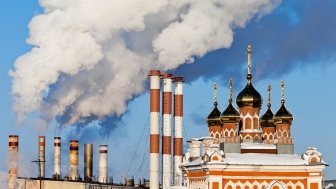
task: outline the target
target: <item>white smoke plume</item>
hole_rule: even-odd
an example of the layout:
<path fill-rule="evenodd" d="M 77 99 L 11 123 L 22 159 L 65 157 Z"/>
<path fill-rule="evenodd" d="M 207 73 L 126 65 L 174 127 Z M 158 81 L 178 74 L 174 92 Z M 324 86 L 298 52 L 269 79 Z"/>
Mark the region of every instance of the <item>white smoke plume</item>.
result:
<path fill-rule="evenodd" d="M 65 1 L 51 0 L 40 0 L 40 4 L 44 9 L 44 13 L 33 17 L 29 25 L 30 35 L 27 42 L 33 46 L 31 51 L 19 57 L 16 61 L 13 69 L 8 73 L 13 77 L 12 90 L 14 103 L 13 108 L 17 114 L 19 123 L 23 121 L 29 112 L 39 111 L 42 119 L 48 122 L 56 120 L 64 125 L 72 125 L 91 119 L 99 119 L 113 115 L 118 116 L 126 112 L 127 102 L 145 90 L 144 86 L 148 71 L 152 69 L 170 70 L 176 68 L 181 64 L 193 62 L 193 57 L 201 57 L 210 51 L 221 48 L 229 48 L 232 44 L 235 28 L 244 27 L 246 23 L 254 17 L 260 17 L 270 12 L 279 4 L 281 0 L 179 0 L 175 1 L 163 0 L 148 1 L 142 0 L 69 0 Z"/>

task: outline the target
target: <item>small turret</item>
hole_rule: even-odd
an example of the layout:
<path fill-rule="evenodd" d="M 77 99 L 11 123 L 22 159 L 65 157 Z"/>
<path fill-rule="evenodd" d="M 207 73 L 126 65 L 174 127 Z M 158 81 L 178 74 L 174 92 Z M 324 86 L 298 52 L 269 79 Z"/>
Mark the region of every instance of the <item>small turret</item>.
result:
<path fill-rule="evenodd" d="M 229 96 L 229 104 L 226 109 L 225 109 L 221 115 L 221 119 L 223 123 L 228 123 L 232 122 L 234 123 L 238 123 L 240 119 L 240 116 L 236 109 L 233 107 L 232 102 L 232 80 L 230 77 L 229 83 L 229 87 L 230 91 Z"/>
<path fill-rule="evenodd" d="M 294 154 L 294 149 L 293 140 L 291 136 L 291 124 L 293 120 L 293 116 L 292 115 L 287 109 L 285 106 L 285 97 L 284 90 L 285 84 L 283 80 L 281 83 L 282 92 L 281 99 L 281 106 L 280 108 L 274 116 L 274 121 L 276 128 L 276 138 L 277 148 L 278 154 Z"/>
<path fill-rule="evenodd" d="M 268 108 L 264 115 L 262 115 L 261 120 L 261 127 L 275 127 L 273 117 L 274 115 L 271 109 L 271 96 L 270 98 L 271 90 L 271 86 L 272 85 L 268 84 L 268 89 L 267 87 L 268 95 L 268 102 L 267 106 Z"/>
<path fill-rule="evenodd" d="M 291 124 L 293 120 L 293 116 L 292 115 L 287 109 L 285 106 L 285 102 L 284 87 L 285 85 L 283 80 L 281 84 L 282 89 L 281 102 L 281 106 L 280 108 L 274 116 L 274 122 L 277 123 L 286 123 Z"/>
<path fill-rule="evenodd" d="M 218 108 L 217 95 L 217 86 L 215 82 L 214 85 L 214 107 L 212 111 L 209 115 L 207 119 L 207 121 L 209 129 L 209 136 L 214 137 L 215 139 L 215 143 L 219 143 L 219 140 L 222 134 L 222 129 L 220 117 L 221 113 Z"/>
<path fill-rule="evenodd" d="M 223 112 L 221 115 L 221 119 L 223 127 L 223 136 L 220 143 L 220 147 L 224 152 L 229 153 L 240 153 L 240 139 L 238 135 L 238 125 L 240 121 L 240 116 L 236 109 L 233 107 L 232 102 L 232 79 L 230 79 L 229 82 L 229 103 L 227 107 Z"/>
<path fill-rule="evenodd" d="M 268 108 L 264 115 L 262 116 L 260 120 L 261 120 L 262 134 L 263 143 L 269 144 L 273 144 L 274 143 L 275 135 L 275 127 L 273 117 L 274 115 L 271 109 L 271 95 L 270 97 L 271 91 L 271 86 L 269 83 L 267 88 L 268 96 L 268 102 L 267 106 Z"/>

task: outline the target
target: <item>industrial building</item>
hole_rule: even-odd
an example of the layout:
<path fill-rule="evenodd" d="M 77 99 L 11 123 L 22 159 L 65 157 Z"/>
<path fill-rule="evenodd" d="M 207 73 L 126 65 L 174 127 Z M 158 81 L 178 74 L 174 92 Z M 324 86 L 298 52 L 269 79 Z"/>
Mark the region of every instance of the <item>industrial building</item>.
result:
<path fill-rule="evenodd" d="M 69 189 L 77 188 L 80 189 L 109 189 L 130 188 L 128 189 L 137 188 L 150 188 L 147 179 L 140 183 L 135 184 L 133 178 L 127 178 L 123 184 L 119 184 L 113 183 L 113 180 L 108 177 L 108 145 L 99 145 L 99 151 L 98 178 L 94 180 L 93 173 L 93 144 L 84 144 L 84 178 L 81 178 L 78 169 L 78 158 L 79 140 L 69 140 L 69 174 L 64 176 L 61 171 L 61 137 L 54 137 L 54 166 L 52 178 L 45 178 L 45 136 L 38 136 L 38 158 L 35 162 L 38 166 L 38 178 L 22 178 L 17 175 L 19 167 L 18 161 L 19 147 L 19 135 L 10 135 L 9 137 L 8 162 L 9 160 L 8 169 L 8 189 Z"/>

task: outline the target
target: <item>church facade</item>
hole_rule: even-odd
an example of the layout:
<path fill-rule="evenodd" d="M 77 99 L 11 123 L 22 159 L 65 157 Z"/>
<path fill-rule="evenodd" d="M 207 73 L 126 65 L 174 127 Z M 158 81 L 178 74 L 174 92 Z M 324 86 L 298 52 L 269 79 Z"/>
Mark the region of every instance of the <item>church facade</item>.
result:
<path fill-rule="evenodd" d="M 326 165 L 322 158 L 322 154 L 313 147 L 309 147 L 304 154 L 298 155 L 294 153 L 294 145 L 291 131 L 293 116 L 285 105 L 285 85 L 283 81 L 281 83 L 282 92 L 281 99 L 281 105 L 275 114 L 272 112 L 270 95 L 271 91 L 270 84 L 267 89 L 268 95 L 267 111 L 260 117 L 260 111 L 263 100 L 260 94 L 252 85 L 251 62 L 252 49 L 249 45 L 247 50 L 248 58 L 248 70 L 246 84 L 245 88 L 237 95 L 236 102 L 238 108 L 238 112 L 233 105 L 232 90 L 232 79 L 229 84 L 230 92 L 227 108 L 222 112 L 218 109 L 217 96 L 216 92 L 217 88 L 216 83 L 214 86 L 214 108 L 207 118 L 207 122 L 209 130 L 208 136 L 201 138 L 193 138 L 188 141 L 189 146 L 188 151 L 184 154 L 182 168 L 184 177 L 183 181 L 185 186 L 192 189 L 264 189 L 268 188 L 273 189 L 321 189 L 322 185 L 323 171 Z"/>

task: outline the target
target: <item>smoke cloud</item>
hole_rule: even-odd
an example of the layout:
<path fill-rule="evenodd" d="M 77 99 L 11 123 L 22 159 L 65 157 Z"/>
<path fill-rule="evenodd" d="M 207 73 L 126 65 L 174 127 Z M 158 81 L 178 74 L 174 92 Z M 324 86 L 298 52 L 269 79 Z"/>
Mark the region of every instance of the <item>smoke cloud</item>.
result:
<path fill-rule="evenodd" d="M 145 88 L 146 75 L 150 69 L 173 70 L 186 63 L 193 63 L 195 57 L 201 57 L 213 50 L 230 47 L 233 41 L 235 28 L 242 28 L 254 17 L 259 18 L 270 12 L 279 4 L 281 0 L 253 0 L 249 1 L 239 0 L 230 1 L 211 0 L 207 1 L 197 0 L 181 0 L 177 1 L 159 0 L 150 2 L 137 0 L 116 0 L 112 1 L 106 0 L 93 1 L 85 0 L 58 1 L 52 0 L 40 0 L 40 4 L 44 9 L 44 13 L 34 17 L 29 25 L 30 33 L 27 43 L 33 46 L 31 51 L 19 57 L 16 61 L 13 69 L 8 73 L 13 77 L 12 90 L 14 104 L 13 109 L 17 113 L 19 122 L 23 122 L 28 113 L 38 111 L 42 119 L 48 123 L 55 120 L 61 125 L 80 125 L 96 120 L 102 120 L 103 124 L 110 117 L 120 116 L 126 111 L 127 102 L 143 92 Z"/>
<path fill-rule="evenodd" d="M 200 59 L 196 59 L 194 65 L 185 64 L 178 67 L 175 73 L 187 76 L 189 82 L 202 77 L 206 79 L 209 78 L 218 77 L 217 81 L 221 81 L 226 85 L 229 77 L 233 77 L 235 81 L 246 82 L 242 79 L 246 74 L 246 64 L 247 60 L 246 53 L 246 44 L 253 44 L 252 67 L 252 72 L 254 80 L 259 80 L 268 77 L 276 78 L 288 73 L 295 68 L 304 69 L 306 66 L 314 64 L 324 68 L 335 59 L 336 43 L 336 21 L 329 19 L 335 17 L 336 2 L 332 0 L 320 1 L 285 1 L 271 14 L 261 19 L 257 22 L 249 22 L 247 27 L 243 29 L 236 29 L 235 38 L 230 49 L 222 49 L 211 52 Z M 236 88 L 238 83 L 233 86 Z"/>

